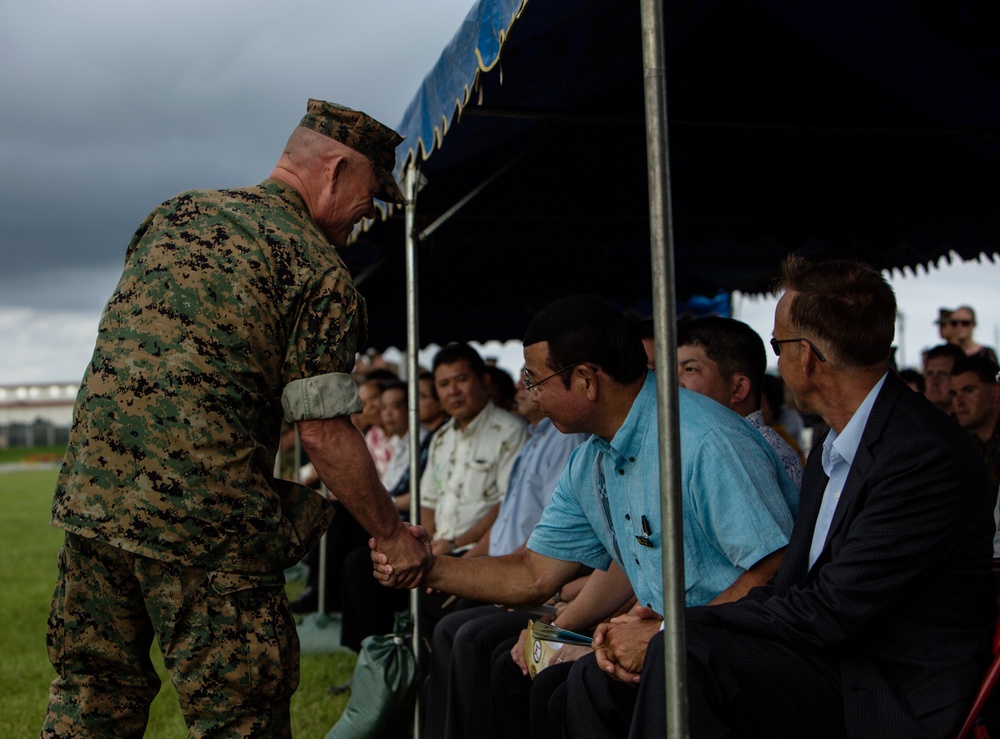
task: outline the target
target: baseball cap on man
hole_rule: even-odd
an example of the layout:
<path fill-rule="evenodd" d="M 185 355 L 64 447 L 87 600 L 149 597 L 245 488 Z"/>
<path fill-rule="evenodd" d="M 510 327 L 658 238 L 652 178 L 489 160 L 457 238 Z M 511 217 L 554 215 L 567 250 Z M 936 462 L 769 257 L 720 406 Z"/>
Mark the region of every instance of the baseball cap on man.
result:
<path fill-rule="evenodd" d="M 300 126 L 311 129 L 336 140 L 366 156 L 372 164 L 381 189 L 374 196 L 388 203 L 404 204 L 405 200 L 399 187 L 392 174 L 395 164 L 395 149 L 403 139 L 398 133 L 362 112 L 351 109 L 344 106 L 311 98 L 307 105 L 307 112 L 300 122 Z"/>

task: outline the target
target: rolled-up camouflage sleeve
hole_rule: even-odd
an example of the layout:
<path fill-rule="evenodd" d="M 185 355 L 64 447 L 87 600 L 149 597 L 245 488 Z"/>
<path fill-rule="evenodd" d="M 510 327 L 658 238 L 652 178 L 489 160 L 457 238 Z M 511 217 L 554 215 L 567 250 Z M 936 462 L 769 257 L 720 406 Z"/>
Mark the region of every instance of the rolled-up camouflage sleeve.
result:
<path fill-rule="evenodd" d="M 362 404 L 352 373 L 357 352 L 367 339 L 367 313 L 364 299 L 356 290 L 347 270 L 339 265 L 320 276 L 306 293 L 290 337 L 284 365 L 285 384 L 282 393 L 282 404 L 285 420 L 289 422 L 328 419 L 361 412 Z"/>
<path fill-rule="evenodd" d="M 292 423 L 305 420 L 326 419 L 361 412 L 363 407 L 355 381 L 350 373 L 333 373 L 293 381 L 285 386 L 282 395 L 282 404 L 285 420 Z"/>

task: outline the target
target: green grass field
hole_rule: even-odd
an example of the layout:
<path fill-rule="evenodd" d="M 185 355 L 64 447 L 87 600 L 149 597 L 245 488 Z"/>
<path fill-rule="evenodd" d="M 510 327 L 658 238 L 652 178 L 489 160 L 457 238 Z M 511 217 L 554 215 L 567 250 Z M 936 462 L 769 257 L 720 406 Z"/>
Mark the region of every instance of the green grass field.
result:
<path fill-rule="evenodd" d="M 0 449 L 0 464 L 9 463 L 40 461 L 49 461 L 61 459 L 65 451 L 65 446 L 47 446 L 45 447 L 33 447 L 29 449 L 21 448 L 4 448 Z"/>
<path fill-rule="evenodd" d="M 4 575 L 0 585 L 0 738 L 37 737 L 46 710 L 48 685 L 55 675 L 48 661 L 45 644 L 46 619 L 55 582 L 57 553 L 62 541 L 62 532 L 48 525 L 51 499 L 57 471 L 45 470 L 0 472 L 0 570 Z M 341 714 L 347 699 L 346 694 L 335 697 L 328 695 L 326 688 L 342 684 L 350 678 L 357 657 L 347 650 L 326 654 L 303 654 L 300 686 L 291 703 L 293 734 L 303 739 L 321 739 Z M 187 735 L 176 696 L 164 670 L 158 649 L 154 646 L 152 655 L 164 685 L 152 706 L 146 737 L 150 739 L 177 739 Z"/>

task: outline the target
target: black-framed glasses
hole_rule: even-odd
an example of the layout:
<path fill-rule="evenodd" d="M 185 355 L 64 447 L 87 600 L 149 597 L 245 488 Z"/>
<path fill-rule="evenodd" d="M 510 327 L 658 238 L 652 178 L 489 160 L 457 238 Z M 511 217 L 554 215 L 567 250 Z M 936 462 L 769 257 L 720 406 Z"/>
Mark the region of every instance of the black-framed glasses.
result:
<path fill-rule="evenodd" d="M 570 369 L 584 363 L 582 362 L 576 362 L 564 367 L 536 382 L 532 382 L 528 377 L 526 373 L 522 374 L 522 382 L 526 391 L 530 392 L 534 397 L 537 393 L 536 388 L 552 378 Z"/>
<path fill-rule="evenodd" d="M 804 341 L 811 347 L 817 358 L 821 362 L 827 361 L 821 351 L 809 340 L 803 337 L 793 338 L 778 340 L 772 337 L 770 340 L 770 344 L 775 355 L 780 357 L 781 353 L 781 349 L 780 345 L 783 343 L 798 342 Z"/>
<path fill-rule="evenodd" d="M 967 327 L 972 325 L 972 319 L 950 319 L 949 322 L 952 327 Z"/>

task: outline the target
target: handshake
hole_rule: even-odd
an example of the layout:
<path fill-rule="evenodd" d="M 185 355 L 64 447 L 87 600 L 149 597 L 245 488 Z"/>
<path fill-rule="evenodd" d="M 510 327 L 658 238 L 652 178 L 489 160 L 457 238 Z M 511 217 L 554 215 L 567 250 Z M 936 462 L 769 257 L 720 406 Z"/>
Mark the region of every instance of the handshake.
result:
<path fill-rule="evenodd" d="M 419 526 L 400 523 L 402 524 L 389 539 L 376 540 L 374 537 L 369 540 L 373 565 L 373 575 L 383 586 L 399 588 L 412 588 L 426 583 L 431 574 L 434 558 L 432 551 L 430 537 L 425 529 Z"/>

